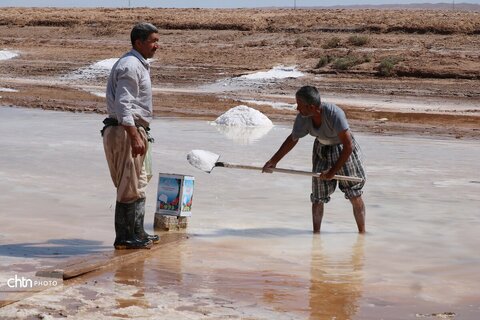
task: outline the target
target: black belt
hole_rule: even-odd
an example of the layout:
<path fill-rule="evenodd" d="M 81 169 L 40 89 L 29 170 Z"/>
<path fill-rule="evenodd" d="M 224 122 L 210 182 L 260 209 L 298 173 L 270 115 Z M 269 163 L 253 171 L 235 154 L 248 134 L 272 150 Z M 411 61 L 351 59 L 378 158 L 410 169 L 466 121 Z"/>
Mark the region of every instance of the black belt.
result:
<path fill-rule="evenodd" d="M 105 129 L 111 126 L 118 126 L 119 124 L 118 119 L 108 117 L 103 120 L 104 127 L 100 130 L 102 137 L 104 134 Z M 140 125 L 136 125 L 138 129 L 138 127 L 143 127 L 146 132 L 147 136 L 147 140 L 152 143 L 154 142 L 154 138 L 152 136 L 151 138 L 150 132 L 149 134 L 150 129 L 149 127 L 145 127 Z"/>

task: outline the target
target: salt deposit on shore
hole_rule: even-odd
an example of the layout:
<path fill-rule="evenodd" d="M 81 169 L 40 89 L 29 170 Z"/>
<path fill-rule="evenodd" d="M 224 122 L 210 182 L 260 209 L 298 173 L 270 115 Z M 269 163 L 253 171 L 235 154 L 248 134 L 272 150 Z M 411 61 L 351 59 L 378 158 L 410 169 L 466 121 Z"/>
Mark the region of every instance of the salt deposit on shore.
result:
<path fill-rule="evenodd" d="M 107 59 L 101 60 L 86 67 L 81 68 L 65 76 L 65 78 L 73 80 L 81 80 L 90 79 L 102 76 L 108 76 L 111 70 L 115 64 L 120 58 L 109 58 Z M 154 59 L 148 59 L 147 61 L 150 63 L 156 60 Z M 93 94 L 97 95 L 94 92 Z"/>
<path fill-rule="evenodd" d="M 296 104 L 292 104 L 281 102 L 268 101 L 260 100 L 240 100 L 241 102 L 250 104 L 261 105 L 268 105 L 275 109 L 279 109 L 294 110 L 296 109 Z"/>
<path fill-rule="evenodd" d="M 259 84 L 263 84 L 280 82 L 290 78 L 297 78 L 305 76 L 305 74 L 297 70 L 295 66 L 278 66 L 266 71 L 261 71 L 236 77 L 224 79 L 213 84 L 202 86 L 201 88 L 210 92 L 225 91 L 230 91 L 248 87 L 258 87 Z"/>
<path fill-rule="evenodd" d="M 65 76 L 65 78 L 73 80 L 90 79 L 95 78 L 99 76 L 108 76 L 113 66 L 118 60 L 118 58 L 111 58 L 107 59 L 101 60 L 86 67 L 81 68 Z"/>
<path fill-rule="evenodd" d="M 13 92 L 18 92 L 18 90 L 9 88 L 4 88 L 0 87 L 0 92 L 10 92 L 15 93 Z"/>
<path fill-rule="evenodd" d="M 6 50 L 0 50 L 0 60 L 6 60 L 14 58 L 18 56 L 19 54 L 15 52 Z"/>
<path fill-rule="evenodd" d="M 250 74 L 239 77 L 243 79 L 254 80 L 262 80 L 275 79 L 298 78 L 304 76 L 303 72 L 298 71 L 295 66 L 277 66 L 272 69 L 267 71 L 263 71 Z"/>

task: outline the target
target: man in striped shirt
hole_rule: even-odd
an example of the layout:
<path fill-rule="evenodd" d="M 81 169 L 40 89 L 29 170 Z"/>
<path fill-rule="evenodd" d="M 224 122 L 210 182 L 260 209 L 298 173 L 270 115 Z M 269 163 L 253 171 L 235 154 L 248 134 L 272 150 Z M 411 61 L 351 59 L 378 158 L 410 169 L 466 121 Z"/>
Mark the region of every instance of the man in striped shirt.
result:
<path fill-rule="evenodd" d="M 312 191 L 311 195 L 313 232 L 319 234 L 324 211 L 324 203 L 329 203 L 331 194 L 336 190 L 337 182 L 333 176 L 337 174 L 348 176 L 354 176 L 362 178 L 362 182 L 338 181 L 339 187 L 351 204 L 359 233 L 365 233 L 365 206 L 362 198 L 363 188 L 366 178 L 362 160 L 362 154 L 359 146 L 350 130 L 345 113 L 335 104 L 322 102 L 317 88 L 310 86 L 304 86 L 297 91 L 296 96 L 298 114 L 295 120 L 292 132 L 286 139 L 279 149 L 264 166 L 263 171 L 270 172 L 284 156 L 294 148 L 300 138 L 309 135 L 315 137 L 312 159 L 313 166 L 312 172 L 321 173 L 320 177 L 312 177 Z"/>

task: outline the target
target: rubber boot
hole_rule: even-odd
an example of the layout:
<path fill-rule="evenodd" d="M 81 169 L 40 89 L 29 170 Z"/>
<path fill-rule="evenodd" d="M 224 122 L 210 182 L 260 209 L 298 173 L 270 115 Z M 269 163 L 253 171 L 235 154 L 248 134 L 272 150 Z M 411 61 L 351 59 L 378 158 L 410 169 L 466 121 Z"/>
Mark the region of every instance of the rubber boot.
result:
<path fill-rule="evenodd" d="M 160 239 L 158 235 L 149 235 L 149 234 L 145 232 L 144 227 L 145 205 L 146 198 L 142 198 L 138 199 L 135 203 L 135 233 L 137 237 L 138 238 L 142 240 L 150 240 L 154 243 L 158 243 Z"/>
<path fill-rule="evenodd" d="M 117 249 L 124 249 L 126 238 L 126 224 L 124 212 L 122 207 L 122 203 L 116 202 L 115 211 L 115 231 L 116 235 L 114 243 L 114 247 Z"/>
<path fill-rule="evenodd" d="M 115 249 L 150 249 L 152 245 L 152 241 L 148 240 L 142 240 L 137 238 L 135 234 L 135 202 L 131 203 L 123 203 L 117 202 L 116 209 L 116 218 L 117 216 L 117 207 L 118 209 L 118 218 L 123 217 L 124 226 L 123 233 L 121 231 L 120 237 L 114 242 Z M 118 220 L 121 221 L 121 219 Z"/>

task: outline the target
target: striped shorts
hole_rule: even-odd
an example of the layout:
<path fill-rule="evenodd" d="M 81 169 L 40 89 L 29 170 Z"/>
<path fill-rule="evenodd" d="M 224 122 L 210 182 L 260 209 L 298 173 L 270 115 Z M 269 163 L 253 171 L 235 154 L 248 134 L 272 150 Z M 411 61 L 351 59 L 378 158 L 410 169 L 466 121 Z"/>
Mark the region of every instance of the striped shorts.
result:
<path fill-rule="evenodd" d="M 340 189 L 344 194 L 346 199 L 350 199 L 362 195 L 362 191 L 366 178 L 362 163 L 362 156 L 360 148 L 358 144 L 352 136 L 354 147 L 351 155 L 345 164 L 337 173 L 339 175 L 354 176 L 363 178 L 363 182 L 338 181 Z M 331 168 L 337 161 L 343 148 L 342 144 L 325 146 L 320 144 L 316 138 L 313 147 L 313 154 L 312 158 L 313 168 L 312 172 L 322 172 Z M 312 180 L 312 186 L 311 203 L 326 203 L 330 201 L 330 196 L 336 190 L 337 180 L 324 180 L 314 177 Z"/>

